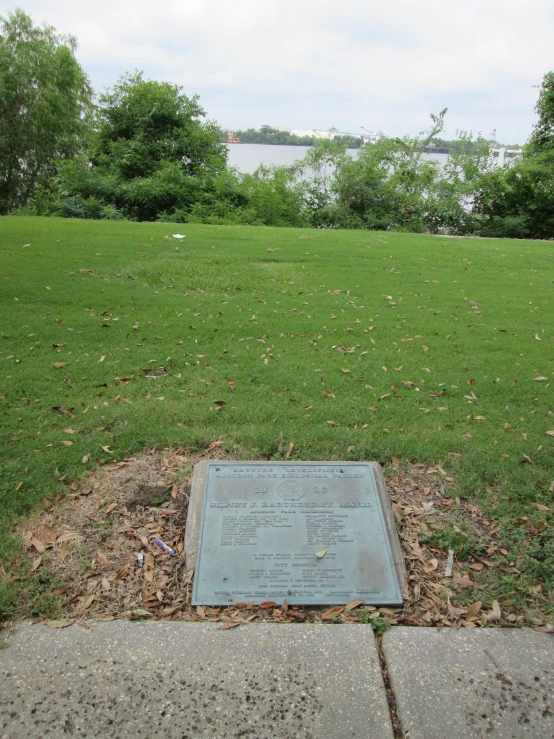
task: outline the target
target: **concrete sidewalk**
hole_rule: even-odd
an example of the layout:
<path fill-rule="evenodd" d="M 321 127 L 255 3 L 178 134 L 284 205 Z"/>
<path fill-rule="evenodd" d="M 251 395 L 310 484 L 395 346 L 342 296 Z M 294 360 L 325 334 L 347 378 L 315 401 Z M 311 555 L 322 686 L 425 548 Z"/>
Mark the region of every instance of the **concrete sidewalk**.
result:
<path fill-rule="evenodd" d="M 252 624 L 222 631 L 216 623 L 116 622 L 91 622 L 88 628 L 76 625 L 60 630 L 41 625 L 19 625 L 0 654 L 0 734 L 5 738 L 64 737 L 163 737 L 167 739 L 219 738 L 394 739 L 390 710 L 396 703 L 404 732 L 395 734 L 413 739 L 554 737 L 554 702 L 551 691 L 554 674 L 554 637 L 527 630 L 394 628 L 383 637 L 384 664 L 380 662 L 371 627 L 363 625 Z M 394 696 L 387 695 L 382 674 L 389 674 Z"/>

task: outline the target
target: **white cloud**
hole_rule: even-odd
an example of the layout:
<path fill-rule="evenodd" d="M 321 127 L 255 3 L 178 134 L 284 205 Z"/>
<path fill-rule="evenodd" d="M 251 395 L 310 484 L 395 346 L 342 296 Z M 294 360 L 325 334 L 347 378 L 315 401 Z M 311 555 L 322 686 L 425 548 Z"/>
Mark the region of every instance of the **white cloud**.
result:
<path fill-rule="evenodd" d="M 418 132 L 426 123 L 428 113 L 449 106 L 448 129 L 451 134 L 457 128 L 488 131 L 496 126 L 502 139 L 513 140 L 519 132 L 521 142 L 530 131 L 537 92 L 530 87 L 554 66 L 554 9 L 546 0 L 529 0 L 526 5 L 508 0 L 452 0 L 446 3 L 435 0 L 393 0 L 387 3 L 326 0 L 235 0 L 171 0 L 157 4 L 143 0 L 98 1 L 82 5 L 68 0 L 29 0 L 24 8 L 38 21 L 45 21 L 79 38 L 79 59 L 98 89 L 114 83 L 120 74 L 139 67 L 149 77 L 182 83 L 187 93 L 198 92 L 210 116 L 224 125 L 244 126 L 274 123 L 298 128 L 337 125 L 356 132 L 362 124 L 387 128 L 398 134 Z M 1 5 L 2 15 L 14 8 Z"/>

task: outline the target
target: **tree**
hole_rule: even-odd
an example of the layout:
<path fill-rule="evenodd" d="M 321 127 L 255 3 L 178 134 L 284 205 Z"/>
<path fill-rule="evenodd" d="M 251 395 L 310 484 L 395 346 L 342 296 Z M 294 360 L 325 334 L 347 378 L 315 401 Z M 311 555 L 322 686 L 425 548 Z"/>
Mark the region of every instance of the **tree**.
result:
<path fill-rule="evenodd" d="M 205 114 L 196 95 L 189 99 L 179 87 L 170 83 L 144 80 L 141 72 L 125 75 L 112 90 L 100 96 L 95 118 L 95 130 L 87 158 L 67 165 L 62 169 L 61 188 L 73 198 L 90 199 L 104 207 L 115 208 L 122 216 L 138 220 L 155 220 L 162 216 L 167 220 L 175 213 L 188 212 L 192 204 L 202 198 L 203 181 L 225 171 L 227 148 L 221 141 L 220 130 L 213 122 L 200 120 Z M 94 217 L 86 203 L 80 201 L 83 217 Z"/>
<path fill-rule="evenodd" d="M 72 37 L 57 35 L 54 28 L 49 26 L 35 27 L 31 18 L 18 8 L 9 18 L 0 18 L 0 213 L 7 213 L 14 208 L 27 202 L 38 184 L 53 174 L 56 160 L 74 156 L 83 146 L 92 100 L 92 92 L 88 79 L 75 58 L 76 40 Z"/>
<path fill-rule="evenodd" d="M 539 117 L 538 121 L 535 125 L 527 147 L 527 153 L 530 155 L 538 155 L 554 149 L 554 72 L 550 71 L 544 76 L 535 110 Z"/>

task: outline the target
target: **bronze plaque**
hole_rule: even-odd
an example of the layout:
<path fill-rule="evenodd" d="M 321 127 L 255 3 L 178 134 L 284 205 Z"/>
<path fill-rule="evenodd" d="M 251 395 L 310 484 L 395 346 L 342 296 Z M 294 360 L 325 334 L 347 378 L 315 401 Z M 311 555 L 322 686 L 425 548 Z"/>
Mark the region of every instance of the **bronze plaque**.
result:
<path fill-rule="evenodd" d="M 374 466 L 369 463 L 259 463 L 208 462 L 206 468 L 192 605 L 230 605 L 236 602 L 253 600 L 255 604 L 272 600 L 280 604 L 285 598 L 290 604 L 309 605 L 343 604 L 357 598 L 368 604 L 402 605 L 402 597 L 398 574 L 400 551 L 391 511 L 383 508 L 389 505 L 384 482 L 378 486 Z"/>

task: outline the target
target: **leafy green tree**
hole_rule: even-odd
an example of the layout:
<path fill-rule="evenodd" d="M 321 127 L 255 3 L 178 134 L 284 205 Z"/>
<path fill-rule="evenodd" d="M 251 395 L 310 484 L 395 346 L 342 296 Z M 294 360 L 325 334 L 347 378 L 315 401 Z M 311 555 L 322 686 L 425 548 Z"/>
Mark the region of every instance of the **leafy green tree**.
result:
<path fill-rule="evenodd" d="M 221 141 L 220 129 L 213 122 L 200 120 L 206 115 L 195 96 L 188 98 L 178 86 L 166 82 L 146 81 L 140 72 L 125 76 L 110 90 L 100 97 L 95 119 L 95 131 L 88 153 L 88 159 L 84 158 L 62 167 L 58 190 L 62 215 L 65 210 L 63 192 L 83 200 L 82 217 L 105 217 L 94 215 L 97 200 L 109 208 L 110 218 L 116 211 L 120 216 L 136 220 L 181 219 L 202 197 L 207 179 L 225 173 L 227 149 Z M 92 212 L 86 204 L 91 198 L 94 205 Z"/>
<path fill-rule="evenodd" d="M 18 8 L 9 18 L 0 18 L 0 213 L 7 213 L 28 201 L 38 184 L 54 173 L 56 160 L 74 156 L 83 147 L 91 106 L 92 92 L 88 79 L 75 58 L 76 42 L 74 38 L 58 35 L 51 26 L 34 27 L 31 17 Z"/>
<path fill-rule="evenodd" d="M 538 121 L 535 125 L 531 136 L 528 143 L 527 150 L 527 155 L 539 155 L 554 149 L 554 70 L 545 74 L 540 89 L 539 98 L 536 105 L 535 110 L 539 117 Z"/>

